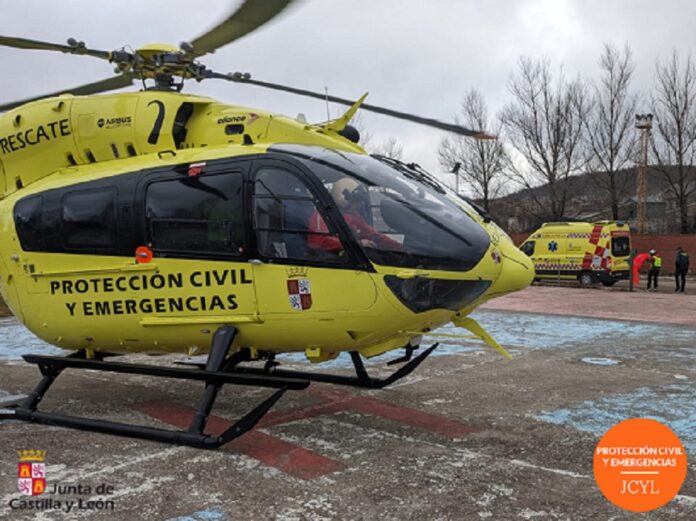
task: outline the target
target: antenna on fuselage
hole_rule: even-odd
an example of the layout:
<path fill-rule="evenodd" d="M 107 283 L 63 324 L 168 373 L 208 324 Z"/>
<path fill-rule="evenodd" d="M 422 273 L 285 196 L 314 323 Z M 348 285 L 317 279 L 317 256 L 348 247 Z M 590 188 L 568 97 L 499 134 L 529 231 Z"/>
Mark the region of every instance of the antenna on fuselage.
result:
<path fill-rule="evenodd" d="M 330 119 L 329 100 L 328 88 L 329 87 L 325 86 L 326 106 L 327 116 L 327 120 L 328 122 L 331 118 Z"/>

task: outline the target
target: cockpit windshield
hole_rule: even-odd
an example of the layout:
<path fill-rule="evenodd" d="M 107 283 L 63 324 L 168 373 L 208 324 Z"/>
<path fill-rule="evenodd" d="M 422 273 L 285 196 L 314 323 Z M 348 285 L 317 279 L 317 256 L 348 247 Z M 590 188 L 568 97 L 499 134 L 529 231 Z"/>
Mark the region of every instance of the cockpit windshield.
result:
<path fill-rule="evenodd" d="M 436 181 L 422 176 L 417 171 L 394 167 L 368 156 L 312 147 L 292 146 L 274 146 L 274 150 L 281 150 L 301 157 L 305 164 L 320 180 L 331 195 L 336 207 L 353 235 L 372 261 L 377 264 L 418 268 L 464 271 L 472 269 L 480 260 L 489 246 L 489 237 L 486 231 L 446 194 Z M 334 247 L 325 240 L 325 224 L 318 219 L 315 227 L 310 219 L 308 242 L 310 248 L 317 249 Z"/>

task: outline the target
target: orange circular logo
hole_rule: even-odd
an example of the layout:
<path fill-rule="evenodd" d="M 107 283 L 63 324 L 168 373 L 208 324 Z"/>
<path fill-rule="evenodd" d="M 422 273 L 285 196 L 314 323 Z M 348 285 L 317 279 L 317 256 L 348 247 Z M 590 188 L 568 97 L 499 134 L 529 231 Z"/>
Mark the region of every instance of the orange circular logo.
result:
<path fill-rule="evenodd" d="M 635 512 L 645 512 L 657 509 L 668 503 L 677 494 L 685 479 L 687 471 L 687 458 L 683 445 L 673 431 L 658 421 L 645 418 L 639 418 L 622 421 L 607 431 L 595 448 L 594 457 L 594 473 L 595 481 L 606 498 L 618 507 Z"/>

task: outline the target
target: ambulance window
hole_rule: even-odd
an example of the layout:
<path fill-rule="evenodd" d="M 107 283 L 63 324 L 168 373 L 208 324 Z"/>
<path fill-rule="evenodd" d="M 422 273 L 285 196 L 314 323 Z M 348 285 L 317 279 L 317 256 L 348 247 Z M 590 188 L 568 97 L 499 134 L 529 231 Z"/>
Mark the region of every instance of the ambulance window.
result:
<path fill-rule="evenodd" d="M 612 255 L 618 257 L 628 256 L 630 252 L 630 241 L 629 237 L 625 236 L 618 237 L 613 237 L 611 245 Z"/>
<path fill-rule="evenodd" d="M 112 187 L 68 192 L 63 197 L 61 203 L 61 239 L 66 250 L 112 250 L 116 242 L 116 209 L 117 189 Z"/>
<path fill-rule="evenodd" d="M 244 216 L 242 188 L 243 184 L 241 173 L 225 173 L 223 174 L 171 179 L 154 182 L 148 186 L 146 196 L 146 214 L 149 242 L 152 248 L 158 252 L 169 253 L 175 256 L 198 255 L 241 256 L 244 252 Z"/>
<path fill-rule="evenodd" d="M 528 241 L 523 244 L 520 248 L 522 252 L 531 257 L 534 253 L 535 243 L 535 241 Z"/>
<path fill-rule="evenodd" d="M 315 199 L 313 195 L 300 177 L 279 167 L 263 167 L 256 173 L 253 201 L 253 220 L 260 255 L 269 258 L 338 263 L 347 262 L 343 246 L 336 232 L 328 227 L 324 218 L 315 205 Z"/>
<path fill-rule="evenodd" d="M 33 196 L 20 200 L 16 205 L 14 211 L 14 219 L 18 236 L 20 240 L 22 247 L 25 251 L 40 251 L 44 246 L 44 239 L 42 226 L 43 200 L 42 196 Z"/>

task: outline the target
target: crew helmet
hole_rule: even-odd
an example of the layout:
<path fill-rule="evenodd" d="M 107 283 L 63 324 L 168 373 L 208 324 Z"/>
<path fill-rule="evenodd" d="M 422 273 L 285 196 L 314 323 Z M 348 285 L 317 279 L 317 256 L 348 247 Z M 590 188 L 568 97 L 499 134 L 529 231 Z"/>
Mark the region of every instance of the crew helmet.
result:
<path fill-rule="evenodd" d="M 359 182 L 352 178 L 348 177 L 345 177 L 335 182 L 332 188 L 332 196 L 340 209 L 348 209 L 352 203 L 359 200 L 365 196 L 365 189 Z"/>

